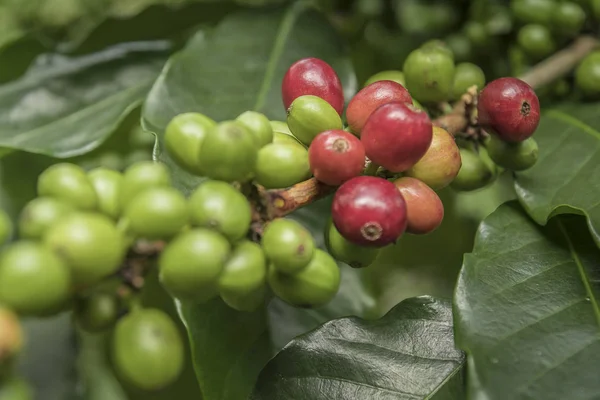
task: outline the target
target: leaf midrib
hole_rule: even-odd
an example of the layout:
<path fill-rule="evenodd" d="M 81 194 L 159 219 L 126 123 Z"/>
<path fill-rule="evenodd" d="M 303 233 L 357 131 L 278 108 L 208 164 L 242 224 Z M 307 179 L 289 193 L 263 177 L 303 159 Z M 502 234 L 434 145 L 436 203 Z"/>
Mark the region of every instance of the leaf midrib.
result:
<path fill-rule="evenodd" d="M 592 306 L 596 319 L 597 325 L 600 330 L 600 307 L 597 299 L 592 289 L 591 285 L 590 280 L 581 261 L 565 228 L 560 219 L 558 222 L 558 226 L 562 234 L 569 249 L 572 258 L 576 265 L 586 292 Z"/>

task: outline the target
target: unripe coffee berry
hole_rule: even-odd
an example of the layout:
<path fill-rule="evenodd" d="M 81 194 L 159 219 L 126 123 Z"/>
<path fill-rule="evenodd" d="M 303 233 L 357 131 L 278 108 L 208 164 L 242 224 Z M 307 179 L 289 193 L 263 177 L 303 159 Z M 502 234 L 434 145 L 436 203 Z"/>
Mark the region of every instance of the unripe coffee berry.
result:
<path fill-rule="evenodd" d="M 431 120 L 426 113 L 409 104 L 403 103 L 389 103 L 380 107 L 372 113 L 362 131 L 361 138 L 367 157 L 373 162 L 392 172 L 402 172 L 413 166 L 426 152 L 431 143 L 433 133 Z"/>
<path fill-rule="evenodd" d="M 455 74 L 453 79 L 452 94 L 452 99 L 460 99 L 463 94 L 465 94 L 468 89 L 473 86 L 477 86 L 477 90 L 481 90 L 485 84 L 485 75 L 482 69 L 475 64 L 466 62 L 456 65 Z"/>
<path fill-rule="evenodd" d="M 346 113 L 346 117 L 350 131 L 360 137 L 363 128 L 372 113 L 381 106 L 385 104 L 394 102 L 407 103 L 412 103 L 412 99 L 406 88 L 400 84 L 389 80 L 375 82 L 363 88 L 350 100 Z"/>
<path fill-rule="evenodd" d="M 264 114 L 253 111 L 246 111 L 238 116 L 235 120 L 246 126 L 246 127 L 254 137 L 258 147 L 260 148 L 273 141 L 273 129 L 269 120 Z"/>
<path fill-rule="evenodd" d="M 343 111 L 344 103 L 344 96 L 341 82 L 338 76 L 332 67 L 324 61 L 316 58 L 304 58 L 292 64 L 285 74 L 282 84 L 282 96 L 284 107 L 287 110 L 295 99 L 304 95 L 313 95 L 321 98 L 331 105 L 341 117 Z"/>
<path fill-rule="evenodd" d="M 416 178 L 425 183 L 435 190 L 439 190 L 449 185 L 458 173 L 461 167 L 461 161 L 460 152 L 453 136 L 441 127 L 434 126 L 432 141 L 424 156 L 420 158 L 418 162 L 410 168 L 404 172 L 404 175 Z"/>
<path fill-rule="evenodd" d="M 302 145 L 295 143 L 272 143 L 260 149 L 255 167 L 255 181 L 261 185 L 268 189 L 279 188 L 286 188 L 309 178 L 311 174 L 308 157 L 308 151 Z"/>
<path fill-rule="evenodd" d="M 540 107 L 538 98 L 532 87 L 520 79 L 511 77 L 503 77 L 488 83 L 480 93 L 478 103 L 478 123 L 485 129 L 495 133 L 503 140 L 509 142 L 520 142 L 533 135 L 540 121 Z"/>
<path fill-rule="evenodd" d="M 267 257 L 279 272 L 292 274 L 298 272 L 307 266 L 314 254 L 316 245 L 310 232 L 295 220 L 279 218 L 271 222 L 265 227 L 262 239 L 262 246 Z"/>
<path fill-rule="evenodd" d="M 411 52 L 405 61 L 403 69 L 406 81 L 406 86 L 411 95 L 420 102 L 428 103 L 446 101 L 450 98 L 455 69 L 453 58 L 446 52 L 436 48 L 420 48 Z"/>
<path fill-rule="evenodd" d="M 364 268 L 369 266 L 374 263 L 377 257 L 380 252 L 379 248 L 359 246 L 345 239 L 337 230 L 331 219 L 330 219 L 325 229 L 325 245 L 330 254 L 337 260 L 347 264 L 348 265 L 353 268 Z"/>
<path fill-rule="evenodd" d="M 403 177 L 393 181 L 405 200 L 407 208 L 408 222 L 406 231 L 413 234 L 426 234 L 431 232 L 438 228 L 442 221 L 444 216 L 444 209 L 442 201 L 436 193 L 429 186 L 417 179 L 409 177 Z"/>
<path fill-rule="evenodd" d="M 458 174 L 452 182 L 450 186 L 457 191 L 472 191 L 480 189 L 488 185 L 496 179 L 498 171 L 496 166 L 487 154 L 485 148 L 481 147 L 478 153 L 470 149 L 462 148 L 460 150 L 462 165 Z"/>
<path fill-rule="evenodd" d="M 59 163 L 51 166 L 39 175 L 37 185 L 37 190 L 38 196 L 54 197 L 70 204 L 76 208 L 83 210 L 92 210 L 96 209 L 98 200 L 94 188 L 89 180 L 85 171 L 80 167 L 74 164 L 66 163 Z"/>
<path fill-rule="evenodd" d="M 331 130 L 320 133 L 311 144 L 308 152 L 311 171 L 317 180 L 328 185 L 336 186 L 341 184 L 349 179 L 360 175 L 364 167 L 365 161 L 365 151 L 363 145 L 360 140 L 348 132 L 341 130 Z"/>
<path fill-rule="evenodd" d="M 491 135 L 486 142 L 486 146 L 489 156 L 497 165 L 513 171 L 522 171 L 531 168 L 536 162 L 538 158 L 538 145 L 534 138 L 529 138 L 522 142 L 516 143 L 512 143 L 504 142 L 495 135 Z"/>
<path fill-rule="evenodd" d="M 317 135 L 324 131 L 334 129 L 342 129 L 343 125 L 340 117 L 332 106 L 319 97 L 310 95 L 305 95 L 299 97 L 292 102 L 287 112 L 287 121 L 289 128 L 295 137 L 308 146 Z"/>
<path fill-rule="evenodd" d="M 4 244 L 10 237 L 12 233 L 13 229 L 13 225 L 8 215 L 4 211 L 0 209 L 0 245 Z"/>
<path fill-rule="evenodd" d="M 375 74 L 368 78 L 363 87 L 365 87 L 375 82 L 382 81 L 386 80 L 395 82 L 405 87 L 405 78 L 403 72 L 398 70 L 385 70 L 387 71 L 382 71 Z"/>
<path fill-rule="evenodd" d="M 339 233 L 350 242 L 359 245 L 371 247 L 382 247 L 394 243 L 405 231 L 407 224 L 407 210 L 405 200 L 394 184 L 382 178 L 367 176 L 360 176 L 351 179 L 340 186 L 334 196 L 332 206 L 332 220 Z"/>
<path fill-rule="evenodd" d="M 592 52 L 585 57 L 577 67 L 575 71 L 575 84 L 585 97 L 591 99 L 596 99 L 600 98 L 600 51 L 597 50 Z"/>
<path fill-rule="evenodd" d="M 47 230 L 63 218 L 75 210 L 71 205 L 55 198 L 47 197 L 37 197 L 25 205 L 19 217 L 18 224 L 19 237 L 27 239 L 41 239 Z"/>
<path fill-rule="evenodd" d="M 116 171 L 101 167 L 88 172 L 88 177 L 94 188 L 98 198 L 98 207 L 99 211 L 113 219 L 117 219 L 120 212 L 120 191 L 123 175 Z"/>
<path fill-rule="evenodd" d="M 556 49 L 556 44 L 549 29 L 545 26 L 537 24 L 529 24 L 524 26 L 518 31 L 517 38 L 517 42 L 520 48 L 529 56 L 534 59 L 541 59 L 553 53 Z"/>

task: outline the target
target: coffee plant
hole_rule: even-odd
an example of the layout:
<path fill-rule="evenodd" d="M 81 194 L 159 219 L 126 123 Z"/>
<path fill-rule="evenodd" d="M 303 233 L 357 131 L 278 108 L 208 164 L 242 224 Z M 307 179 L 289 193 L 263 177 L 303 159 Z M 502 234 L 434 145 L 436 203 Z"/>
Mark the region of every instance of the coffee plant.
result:
<path fill-rule="evenodd" d="M 600 0 L 2 0 L 0 8 L 0 400 L 116 400 L 161 399 L 250 400 L 389 399 L 591 400 L 600 398 L 600 173 Z"/>

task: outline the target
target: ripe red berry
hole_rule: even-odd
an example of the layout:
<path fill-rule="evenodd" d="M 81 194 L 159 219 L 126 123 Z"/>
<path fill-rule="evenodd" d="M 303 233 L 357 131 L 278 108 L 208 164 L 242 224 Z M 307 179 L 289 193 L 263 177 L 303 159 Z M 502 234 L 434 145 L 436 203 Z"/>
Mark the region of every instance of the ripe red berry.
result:
<path fill-rule="evenodd" d="M 404 232 L 407 226 L 407 209 L 405 200 L 400 192 L 393 183 L 382 178 L 370 176 L 360 176 L 351 179 L 340 186 L 334 196 L 332 207 L 332 220 L 339 233 L 347 240 L 358 245 L 370 247 L 382 247 L 395 242 Z"/>
<path fill-rule="evenodd" d="M 432 141 L 433 133 L 432 122 L 426 113 L 409 104 L 403 103 L 389 103 L 380 107 L 372 113 L 363 129 L 361 137 L 367 157 L 373 162 L 395 173 L 404 171 L 413 166 L 427 151 Z"/>
<path fill-rule="evenodd" d="M 343 130 L 329 130 L 318 134 L 309 147 L 309 162 L 311 171 L 317 180 L 328 185 L 337 186 L 350 179 L 360 175 L 364 167 L 365 159 L 365 151 L 363 145 L 360 140 L 353 135 Z"/>
<path fill-rule="evenodd" d="M 533 88 L 523 81 L 512 77 L 503 77 L 495 80 L 487 84 L 481 92 L 478 101 L 478 122 L 485 129 L 495 133 L 503 140 L 507 142 L 521 142 L 533 135 L 539 123 L 540 117 L 540 107 L 538 98 Z"/>
<path fill-rule="evenodd" d="M 297 98 L 304 95 L 313 95 L 321 98 L 329 103 L 337 112 L 341 116 L 343 111 L 344 103 L 344 97 L 342 85 L 338 76 L 332 67 L 322 60 L 315 58 L 304 58 L 294 63 L 287 71 L 283 79 L 282 86 L 282 96 L 284 107 L 287 110 L 293 101 Z"/>
<path fill-rule="evenodd" d="M 379 107 L 385 104 L 393 102 L 412 103 L 412 99 L 408 91 L 400 84 L 396 82 L 387 80 L 375 82 L 361 89 L 350 101 L 346 113 L 347 121 L 351 131 L 360 137 L 363 128 L 370 115 Z"/>
<path fill-rule="evenodd" d="M 404 198 L 407 206 L 407 213 L 408 223 L 406 231 L 413 234 L 426 234 L 431 232 L 438 228 L 442 221 L 444 216 L 444 209 L 443 204 L 436 192 L 423 182 L 417 179 L 409 177 L 403 177 L 394 181 L 394 183 Z"/>

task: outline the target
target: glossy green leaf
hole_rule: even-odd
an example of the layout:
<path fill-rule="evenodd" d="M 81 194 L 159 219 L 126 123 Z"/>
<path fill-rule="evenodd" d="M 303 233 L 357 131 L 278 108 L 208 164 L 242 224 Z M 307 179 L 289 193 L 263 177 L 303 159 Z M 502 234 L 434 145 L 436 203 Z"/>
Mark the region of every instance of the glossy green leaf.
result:
<path fill-rule="evenodd" d="M 247 398 L 261 369 L 272 356 L 265 310 L 261 309 L 255 312 L 237 312 L 218 298 L 202 305 L 177 302 L 180 316 L 188 330 L 195 370 L 204 400 L 234 400 Z"/>
<path fill-rule="evenodd" d="M 455 400 L 464 398 L 464 354 L 454 347 L 451 304 L 447 301 L 425 296 L 404 300 L 379 320 L 367 321 L 356 318 L 343 318 L 328 322 L 311 332 L 296 338 L 269 362 L 261 374 L 251 398 L 255 400 L 305 400 L 337 399 L 352 400 L 379 399 L 442 399 Z"/>
<path fill-rule="evenodd" d="M 18 80 L 0 87 L 0 147 L 21 150 L 63 158 L 85 153 L 99 146 L 129 112 L 139 105 L 149 90 L 165 60 L 169 46 L 164 42 L 143 42 L 116 46 L 95 54 L 67 59 L 59 55 L 42 55 L 28 73 Z"/>
<path fill-rule="evenodd" d="M 600 361 L 600 252 L 592 240 L 581 216 L 566 215 L 553 218 L 542 228 L 529 218 L 515 201 L 504 205 L 484 220 L 478 231 L 473 252 L 466 255 L 455 293 L 455 319 L 457 345 L 470 355 L 472 386 L 480 394 L 478 398 L 505 400 L 537 399 L 562 400 L 594 399 L 600 397 L 600 382 L 597 378 L 597 367 Z"/>
<path fill-rule="evenodd" d="M 590 104 L 567 104 L 545 112 L 534 137 L 539 145 L 539 161 L 532 169 L 516 174 L 515 186 L 520 200 L 530 215 L 540 224 L 545 224 L 552 215 L 563 213 L 581 213 L 587 217 L 589 226 L 596 243 L 600 246 L 600 172 L 600 103 Z"/>
<path fill-rule="evenodd" d="M 348 95 L 356 90 L 355 78 L 343 43 L 324 17 L 303 2 L 299 2 L 286 9 L 248 10 L 235 13 L 227 17 L 211 32 L 198 32 L 190 41 L 184 50 L 172 57 L 147 97 L 143 111 L 144 128 L 157 134 L 159 138 L 158 158 L 168 164 L 173 172 L 175 184 L 186 192 L 198 183 L 198 179 L 179 169 L 162 149 L 162 139 L 166 126 L 175 115 L 185 112 L 201 112 L 218 121 L 233 119 L 246 110 L 254 110 L 262 112 L 273 119 L 285 119 L 285 112 L 281 99 L 280 85 L 286 70 L 294 62 L 303 57 L 318 57 L 330 63 L 340 76 Z"/>

